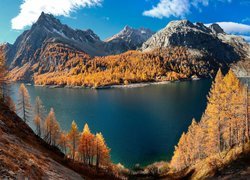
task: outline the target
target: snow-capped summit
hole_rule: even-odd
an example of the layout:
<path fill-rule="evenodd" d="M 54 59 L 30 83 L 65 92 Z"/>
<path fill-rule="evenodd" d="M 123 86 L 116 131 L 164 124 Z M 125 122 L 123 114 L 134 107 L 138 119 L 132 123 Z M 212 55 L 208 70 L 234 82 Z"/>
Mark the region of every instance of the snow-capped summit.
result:
<path fill-rule="evenodd" d="M 108 49 L 112 48 L 111 49 L 112 52 L 113 50 L 115 54 L 120 54 L 118 53 L 124 52 L 128 50 L 135 50 L 138 48 L 155 33 L 150 30 L 145 28 L 134 29 L 133 27 L 125 26 L 119 33 L 104 41 L 107 43 L 108 43 Z"/>

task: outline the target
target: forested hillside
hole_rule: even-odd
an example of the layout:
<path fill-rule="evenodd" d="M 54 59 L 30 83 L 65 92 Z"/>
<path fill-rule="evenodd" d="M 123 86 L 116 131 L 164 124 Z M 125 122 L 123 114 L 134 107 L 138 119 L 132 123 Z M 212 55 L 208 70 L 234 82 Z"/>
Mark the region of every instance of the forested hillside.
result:
<path fill-rule="evenodd" d="M 156 50 L 149 53 L 144 53 L 137 51 L 130 51 L 120 55 L 101 57 L 97 57 L 84 63 L 80 63 L 67 71 L 54 71 L 42 74 L 37 72 L 34 76 L 34 82 L 38 85 L 58 85 L 95 87 L 119 84 L 126 84 L 138 82 L 158 81 L 171 80 L 187 79 L 193 76 L 200 77 L 209 77 L 214 74 L 214 69 L 215 61 L 206 61 L 203 59 L 197 59 L 188 49 L 181 47 L 175 47 L 173 48 L 167 48 L 163 50 Z"/>
<path fill-rule="evenodd" d="M 100 133 L 93 134 L 86 123 L 82 131 L 78 130 L 77 124 L 72 120 L 71 129 L 67 132 L 62 131 L 58 122 L 53 107 L 47 115 L 41 99 L 37 97 L 34 105 L 31 104 L 29 93 L 24 84 L 21 84 L 18 94 L 18 103 L 15 105 L 11 99 L 8 86 L 8 78 L 3 56 L 0 61 L 0 141 L 0 174 L 2 178 L 28 177 L 33 178 L 39 177 L 50 178 L 87 179 L 98 178 L 103 179 L 128 178 L 156 178 L 179 179 L 183 178 L 194 179 L 233 177 L 249 177 L 249 172 L 250 136 L 250 96 L 249 89 L 246 85 L 242 84 L 231 70 L 224 76 L 220 70 L 218 71 L 209 93 L 207 107 L 200 121 L 193 120 L 187 132 L 182 134 L 178 144 L 175 149 L 171 162 L 157 163 L 148 166 L 144 169 L 137 168 L 129 171 L 120 164 L 116 165 L 112 163 L 110 156 L 110 150 L 105 141 L 104 136 Z M 94 72 L 97 74 L 101 72 L 100 68 L 108 68 L 111 72 L 124 73 L 128 72 L 128 77 L 133 72 L 125 71 L 127 66 L 133 67 L 137 65 L 136 69 L 138 70 L 140 66 L 146 67 L 150 62 L 154 62 L 155 67 L 150 64 L 146 72 L 142 69 L 136 77 L 139 78 L 141 73 L 153 72 L 150 77 L 157 76 L 158 69 L 164 71 L 161 67 L 168 65 L 173 70 L 177 70 L 183 73 L 195 72 L 197 66 L 187 61 L 190 66 L 183 64 L 181 69 L 174 65 L 171 60 L 167 59 L 171 53 L 170 50 L 166 56 L 162 54 L 163 59 L 159 59 L 151 54 L 139 54 L 139 56 L 146 59 L 151 59 L 146 63 L 136 59 L 138 53 L 133 51 L 124 54 L 125 57 L 120 59 L 122 63 L 117 66 L 117 56 L 111 56 L 108 62 L 106 58 L 96 58 L 88 68 L 92 68 L 89 73 Z M 176 49 L 178 56 L 183 58 L 181 62 L 185 62 L 185 58 L 189 55 L 182 49 Z M 133 57 L 132 62 L 136 64 L 130 64 L 126 61 L 126 56 Z M 27 124 L 33 121 L 35 127 L 34 132 Z M 77 66 L 80 73 L 86 66 Z M 19 117 L 14 113 L 18 113 Z"/>
<path fill-rule="evenodd" d="M 245 59 L 249 63 L 249 58 L 250 46 L 243 38 L 225 33 L 221 27 L 217 24 L 213 24 L 208 27 L 201 23 L 193 23 L 187 20 L 171 21 L 166 27 L 154 34 L 149 30 L 144 28 L 138 29 L 134 29 L 127 26 L 119 33 L 106 41 L 102 41 L 92 30 L 76 30 L 68 26 L 63 24 L 57 19 L 53 15 L 42 13 L 38 19 L 29 30 L 24 31 L 16 40 L 14 44 L 6 44 L 0 46 L 0 54 L 5 56 L 10 73 L 8 78 L 12 81 L 17 81 L 33 83 L 39 85 L 75 86 L 94 87 L 98 87 L 139 82 L 164 81 L 186 79 L 193 77 L 197 77 L 201 78 L 214 76 L 219 68 L 228 70 L 231 65 L 235 65 L 235 70 L 240 71 L 237 62 Z"/>
<path fill-rule="evenodd" d="M 199 123 L 193 120 L 186 133 L 183 133 L 176 148 L 170 164 L 173 171 L 179 172 L 187 168 L 193 168 L 200 171 L 194 173 L 193 178 L 197 176 L 201 178 L 204 178 L 206 171 L 212 171 L 211 175 L 221 168 L 227 167 L 231 162 L 239 157 L 246 152 L 249 154 L 250 149 L 249 145 L 250 131 L 250 95 L 248 87 L 240 83 L 240 82 L 231 70 L 224 76 L 219 69 L 208 96 L 208 102 L 207 107 Z M 201 165 L 204 165 L 203 170 L 201 169 Z"/>
<path fill-rule="evenodd" d="M 105 142 L 104 136 L 100 133 L 92 134 L 86 124 L 82 132 L 79 131 L 77 126 L 73 120 L 72 125 L 70 132 L 63 132 L 56 118 L 53 107 L 47 115 L 41 99 L 37 96 L 34 106 L 30 101 L 29 93 L 24 84 L 21 85 L 18 94 L 18 103 L 15 105 L 9 96 L 10 92 L 8 87 L 7 74 L 5 70 L 3 58 L 0 61 L 0 135 L 0 178 L 14 179 L 19 178 L 23 179 L 27 178 L 34 179 L 120 179 L 116 165 L 112 164 L 109 154 L 110 150 Z M 29 127 L 30 123 L 35 125 L 34 131 Z"/>

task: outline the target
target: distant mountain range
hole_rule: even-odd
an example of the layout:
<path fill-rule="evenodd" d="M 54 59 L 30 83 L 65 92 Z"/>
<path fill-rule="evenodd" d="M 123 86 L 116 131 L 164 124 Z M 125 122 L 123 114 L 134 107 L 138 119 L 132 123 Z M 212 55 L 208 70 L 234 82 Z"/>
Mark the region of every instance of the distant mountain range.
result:
<path fill-rule="evenodd" d="M 53 16 L 48 14 L 42 13 L 36 23 L 32 25 L 31 29 L 24 31 L 17 39 L 13 45 L 7 44 L 0 46 L 0 51 L 5 55 L 7 64 L 10 70 L 14 80 L 21 80 L 32 81 L 34 73 L 44 73 L 58 71 L 67 71 L 78 63 L 83 63 L 89 61 L 95 56 L 104 56 L 120 54 L 130 50 L 136 50 L 148 53 L 157 50 L 164 51 L 164 48 L 179 47 L 186 48 L 191 54 L 199 59 L 203 59 L 209 61 L 217 62 L 215 69 L 222 64 L 227 65 L 243 59 L 248 59 L 250 56 L 250 45 L 242 38 L 238 36 L 226 34 L 220 26 L 215 23 L 208 27 L 201 23 L 194 24 L 187 20 L 173 21 L 168 24 L 165 28 L 155 33 L 148 29 L 142 28 L 136 29 L 126 26 L 122 31 L 103 42 L 92 30 L 75 30 L 63 24 Z M 73 58 L 75 63 L 69 63 Z"/>
<path fill-rule="evenodd" d="M 57 19 L 53 16 L 49 14 L 42 13 L 38 20 L 31 28 L 31 29 L 24 32 L 19 36 L 13 45 L 9 45 L 8 49 L 10 49 L 9 53 L 7 53 L 7 59 L 11 64 L 11 68 L 20 65 L 24 64 L 27 62 L 35 63 L 41 52 L 45 50 L 48 44 L 55 44 L 60 43 L 65 45 L 69 48 L 81 51 L 90 55 L 91 56 L 103 56 L 113 54 L 122 53 L 128 50 L 134 50 L 141 46 L 143 42 L 153 35 L 153 32 L 147 29 L 134 29 L 127 26 L 119 33 L 106 41 L 102 41 L 92 30 L 75 30 L 63 24 Z M 36 57 L 33 56 L 36 54 Z"/>

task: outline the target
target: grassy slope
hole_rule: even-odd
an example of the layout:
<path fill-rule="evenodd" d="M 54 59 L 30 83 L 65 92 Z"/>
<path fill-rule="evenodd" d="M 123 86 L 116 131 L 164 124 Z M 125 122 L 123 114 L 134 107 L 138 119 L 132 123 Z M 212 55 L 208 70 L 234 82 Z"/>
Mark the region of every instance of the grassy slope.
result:
<path fill-rule="evenodd" d="M 12 178 L 21 178 L 28 177 L 31 179 L 39 179 L 43 178 L 48 179 L 83 179 L 114 179 L 113 177 L 101 171 L 100 170 L 97 174 L 96 170 L 88 167 L 82 166 L 78 164 L 74 164 L 69 160 L 65 160 L 63 154 L 56 148 L 52 147 L 48 145 L 39 137 L 34 134 L 31 128 L 24 123 L 16 114 L 12 112 L 5 106 L 0 104 L 0 179 L 7 177 Z"/>
<path fill-rule="evenodd" d="M 250 176 L 250 143 L 248 143 L 243 146 L 238 147 L 238 146 L 231 149 L 231 150 L 220 153 L 202 160 L 191 167 L 187 168 L 180 172 L 170 172 L 166 174 L 168 175 L 164 175 L 161 177 L 172 177 L 172 179 L 248 179 Z"/>

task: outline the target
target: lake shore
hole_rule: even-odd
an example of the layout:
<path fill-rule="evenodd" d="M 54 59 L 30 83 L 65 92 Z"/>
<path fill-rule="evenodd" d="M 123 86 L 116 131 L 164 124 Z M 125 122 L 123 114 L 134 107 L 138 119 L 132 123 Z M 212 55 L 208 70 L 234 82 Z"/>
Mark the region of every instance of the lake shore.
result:
<path fill-rule="evenodd" d="M 143 83 L 145 82 L 139 83 L 133 83 L 126 85 L 115 85 L 105 86 L 94 88 L 92 89 L 105 89 L 120 88 L 137 88 L 144 87 L 152 85 L 162 85 L 167 84 L 172 82 L 174 81 L 162 81 L 158 82 L 149 82 Z"/>
<path fill-rule="evenodd" d="M 187 78 L 189 79 L 184 79 L 172 81 L 162 81 L 146 82 L 142 82 L 127 84 L 128 85 L 123 84 L 111 85 L 107 85 L 95 87 L 82 86 L 78 86 L 60 85 L 37 85 L 35 84 L 32 86 L 37 87 L 44 87 L 52 89 L 57 88 L 63 88 L 80 89 L 98 89 L 96 90 L 103 89 L 109 89 L 120 88 L 122 89 L 139 88 L 154 85 L 165 85 L 171 83 L 186 81 L 194 81 L 201 80 L 201 78 Z M 29 83 L 25 85 L 32 85 Z"/>
<path fill-rule="evenodd" d="M 123 84 L 109 85 L 94 87 L 82 86 L 78 86 L 60 85 L 37 85 L 35 84 L 32 86 L 37 87 L 43 87 L 52 89 L 57 88 L 63 88 L 80 89 L 107 89 L 122 88 L 126 89 L 135 88 L 139 88 L 154 85 L 163 85 L 171 83 L 186 81 L 194 81 L 201 80 L 201 78 L 189 78 L 187 79 L 183 79 L 172 81 L 162 81 L 146 82 L 142 82 L 127 84 L 128 85 Z M 25 84 L 30 86 L 33 85 L 29 83 Z"/>
<path fill-rule="evenodd" d="M 114 163 L 121 163 L 128 168 L 133 168 L 136 164 L 140 164 L 140 167 L 144 168 L 155 161 L 170 160 L 174 146 L 179 142 L 173 137 L 169 137 L 169 134 L 177 134 L 179 137 L 191 122 L 193 117 L 199 119 L 205 107 L 206 101 L 206 96 L 211 84 L 211 79 L 203 79 L 199 81 L 183 81 L 153 82 L 149 86 L 138 88 L 122 89 L 116 88 L 104 90 L 86 89 L 56 88 L 53 89 L 31 85 L 27 86 L 32 104 L 38 95 L 42 101 L 46 102 L 46 107 L 53 107 L 61 128 L 65 131 L 69 131 L 73 119 L 77 123 L 80 129 L 84 128 L 85 123 L 91 124 L 90 128 L 96 133 L 100 129 L 105 136 L 109 147 L 112 148 L 111 157 Z M 13 101 L 18 103 L 18 90 L 21 83 L 14 83 L 11 88 Z M 184 116 L 176 112 L 176 108 L 183 110 Z M 176 125 L 176 118 L 182 123 Z M 117 143 L 117 140 L 124 142 L 124 145 Z M 153 126 L 156 131 L 148 131 Z M 152 141 L 144 140 L 151 138 Z M 150 146 L 154 142 L 154 147 Z M 157 141 L 152 140 L 157 138 Z"/>

